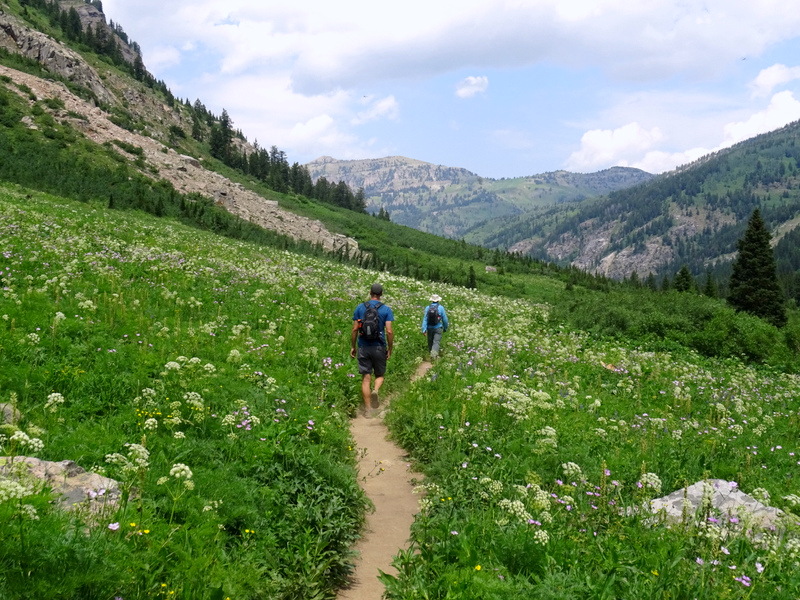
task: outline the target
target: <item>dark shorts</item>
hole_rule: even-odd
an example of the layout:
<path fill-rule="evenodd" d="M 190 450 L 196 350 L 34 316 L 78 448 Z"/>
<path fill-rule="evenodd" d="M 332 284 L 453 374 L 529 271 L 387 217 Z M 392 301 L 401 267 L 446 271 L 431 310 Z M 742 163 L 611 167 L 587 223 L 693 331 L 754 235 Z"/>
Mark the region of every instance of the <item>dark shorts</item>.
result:
<path fill-rule="evenodd" d="M 358 348 L 357 355 L 359 373 L 363 375 L 374 373 L 376 377 L 383 377 L 386 371 L 387 357 L 387 352 L 385 347 L 381 345 L 377 346 L 364 346 Z"/>

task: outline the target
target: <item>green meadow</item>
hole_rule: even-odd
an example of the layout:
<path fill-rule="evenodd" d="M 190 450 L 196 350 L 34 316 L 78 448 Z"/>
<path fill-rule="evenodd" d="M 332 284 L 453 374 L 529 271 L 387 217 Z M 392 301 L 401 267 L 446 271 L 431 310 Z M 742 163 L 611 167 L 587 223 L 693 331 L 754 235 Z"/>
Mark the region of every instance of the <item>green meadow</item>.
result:
<path fill-rule="evenodd" d="M 0 426 L 0 452 L 8 463 L 21 456 L 68 461 L 121 482 L 121 501 L 95 513 L 82 506 L 68 512 L 56 508 L 50 491 L 25 480 L 0 479 L 0 598 L 131 600 L 172 598 L 221 600 L 333 598 L 351 571 L 352 549 L 370 504 L 359 488 L 349 424 L 358 404 L 359 375 L 348 350 L 352 310 L 377 280 L 396 315 L 396 340 L 385 390 L 394 397 L 385 422 L 420 470 L 420 509 L 411 533 L 411 547 L 397 554 L 398 577 L 382 576 L 390 599 L 609 598 L 797 598 L 800 594 L 798 521 L 791 514 L 800 502 L 800 381 L 786 352 L 714 357 L 713 328 L 676 335 L 663 318 L 667 344 L 650 330 L 628 343 L 571 326 L 580 313 L 601 315 L 598 297 L 544 277 L 539 297 L 492 296 L 456 285 L 436 284 L 453 324 L 444 341 L 443 354 L 424 378 L 409 382 L 425 351 L 418 327 L 431 283 L 219 236 L 137 211 L 118 211 L 4 185 L 0 192 L 0 400 L 20 410 L 20 421 Z M 761 532 L 750 525 L 747 514 L 720 514 L 710 509 L 672 524 L 647 510 L 648 501 L 706 478 L 721 479 L 789 515 L 781 527 Z M 775 341 L 779 334 L 719 309 L 721 322 Z M 609 294 L 604 313 L 637 312 Z M 692 350 L 702 333 L 710 350 L 702 355 Z"/>

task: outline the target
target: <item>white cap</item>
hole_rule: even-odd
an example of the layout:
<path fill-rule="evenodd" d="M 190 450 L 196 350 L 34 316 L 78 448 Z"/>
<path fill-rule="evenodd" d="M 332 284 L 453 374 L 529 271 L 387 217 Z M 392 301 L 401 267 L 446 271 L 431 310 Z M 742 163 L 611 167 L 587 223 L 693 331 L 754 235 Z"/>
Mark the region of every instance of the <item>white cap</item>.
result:
<path fill-rule="evenodd" d="M 440 295 L 434 294 L 430 297 L 430 302 L 439 302 L 441 299 Z"/>

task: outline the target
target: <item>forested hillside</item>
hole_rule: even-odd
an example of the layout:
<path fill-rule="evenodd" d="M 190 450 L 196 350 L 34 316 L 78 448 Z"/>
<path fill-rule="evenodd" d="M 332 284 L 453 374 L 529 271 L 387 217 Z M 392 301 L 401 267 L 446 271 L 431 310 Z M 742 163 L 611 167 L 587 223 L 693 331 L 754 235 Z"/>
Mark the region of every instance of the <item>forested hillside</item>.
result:
<path fill-rule="evenodd" d="M 800 179 L 798 172 L 800 124 L 793 123 L 777 131 L 756 137 L 641 185 L 613 192 L 606 197 L 562 210 L 555 209 L 499 231 L 487 242 L 564 264 L 570 263 L 584 269 L 617 278 L 628 277 L 635 272 L 644 279 L 651 272 L 660 277 L 673 277 L 684 263 L 697 278 L 707 271 L 723 282 L 726 277 L 737 240 L 741 237 L 748 217 L 756 207 L 760 208 L 767 226 L 774 233 L 775 251 L 782 280 L 790 295 L 796 298 L 798 291 L 797 225 L 800 221 Z"/>

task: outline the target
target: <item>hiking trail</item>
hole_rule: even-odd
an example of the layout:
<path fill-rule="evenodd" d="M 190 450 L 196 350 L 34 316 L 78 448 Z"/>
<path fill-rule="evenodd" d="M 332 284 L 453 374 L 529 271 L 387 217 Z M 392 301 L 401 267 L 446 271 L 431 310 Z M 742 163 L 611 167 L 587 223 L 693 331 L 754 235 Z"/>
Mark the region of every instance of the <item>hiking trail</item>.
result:
<path fill-rule="evenodd" d="M 358 553 L 350 586 L 340 591 L 336 600 L 381 600 L 385 588 L 378 578 L 379 571 L 395 575 L 397 571 L 391 564 L 392 558 L 401 549 L 407 547 L 410 535 L 410 528 L 418 511 L 418 499 L 413 493 L 413 486 L 411 482 L 415 475 L 411 470 L 405 451 L 387 439 L 388 431 L 381 418 L 366 418 L 359 414 L 351 423 L 351 434 L 359 451 L 358 465 L 360 485 L 374 505 L 375 510 L 367 515 L 362 537 L 355 549 Z M 429 362 L 421 362 L 411 381 L 423 377 L 433 365 Z M 388 408 L 389 398 L 381 400 L 381 410 Z"/>

